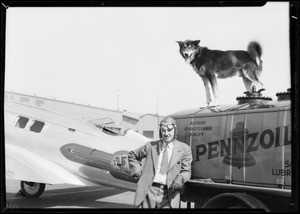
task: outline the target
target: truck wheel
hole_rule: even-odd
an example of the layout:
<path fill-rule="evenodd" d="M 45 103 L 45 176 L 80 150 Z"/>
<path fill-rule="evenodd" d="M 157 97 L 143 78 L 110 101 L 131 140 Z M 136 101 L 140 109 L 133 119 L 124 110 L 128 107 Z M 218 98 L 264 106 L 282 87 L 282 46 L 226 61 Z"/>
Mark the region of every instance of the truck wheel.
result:
<path fill-rule="evenodd" d="M 30 182 L 22 181 L 21 182 L 21 188 L 22 192 L 25 197 L 33 198 L 37 198 L 38 197 L 44 192 L 45 188 L 45 184 L 41 183 Z"/>
<path fill-rule="evenodd" d="M 239 201 L 237 202 L 231 206 L 228 207 L 229 209 L 234 208 L 241 209 L 245 209 L 250 208 L 248 205 L 243 202 Z"/>
<path fill-rule="evenodd" d="M 241 208 L 254 209 L 261 209 L 267 211 L 265 212 L 270 212 L 270 211 L 267 206 L 266 206 L 260 201 L 254 197 L 250 195 L 243 193 L 225 193 L 218 195 L 208 200 L 202 207 L 203 208 L 224 208 L 222 209 L 238 208 L 243 209 Z"/>

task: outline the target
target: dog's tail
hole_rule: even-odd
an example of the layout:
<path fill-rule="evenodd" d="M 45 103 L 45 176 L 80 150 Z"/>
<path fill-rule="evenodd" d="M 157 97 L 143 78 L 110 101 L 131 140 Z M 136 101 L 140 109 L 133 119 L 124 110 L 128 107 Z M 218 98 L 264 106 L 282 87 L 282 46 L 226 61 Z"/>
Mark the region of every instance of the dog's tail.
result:
<path fill-rule="evenodd" d="M 249 43 L 247 50 L 251 57 L 254 62 L 256 62 L 256 63 L 260 69 L 261 71 L 262 67 L 262 62 L 261 57 L 262 53 L 262 49 L 261 45 L 257 42 L 255 41 L 253 41 Z"/>

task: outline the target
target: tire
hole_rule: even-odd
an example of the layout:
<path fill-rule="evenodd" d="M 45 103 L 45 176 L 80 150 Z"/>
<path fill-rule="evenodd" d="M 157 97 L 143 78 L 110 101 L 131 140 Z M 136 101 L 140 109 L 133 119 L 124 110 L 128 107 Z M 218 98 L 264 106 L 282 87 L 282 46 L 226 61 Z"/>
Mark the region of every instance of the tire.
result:
<path fill-rule="evenodd" d="M 270 212 L 269 208 L 262 203 L 261 201 L 250 195 L 243 193 L 223 193 L 221 194 L 216 196 L 208 200 L 202 207 L 203 208 L 207 208 L 228 209 L 261 209 L 267 212 Z"/>
<path fill-rule="evenodd" d="M 246 203 L 240 202 L 235 202 L 237 203 L 232 206 L 228 206 L 227 208 L 232 209 L 249 209 L 250 208 Z"/>
<path fill-rule="evenodd" d="M 22 181 L 21 182 L 21 187 L 22 193 L 25 197 L 32 198 L 38 198 L 44 192 L 45 188 L 45 184 L 41 183 L 30 182 Z"/>

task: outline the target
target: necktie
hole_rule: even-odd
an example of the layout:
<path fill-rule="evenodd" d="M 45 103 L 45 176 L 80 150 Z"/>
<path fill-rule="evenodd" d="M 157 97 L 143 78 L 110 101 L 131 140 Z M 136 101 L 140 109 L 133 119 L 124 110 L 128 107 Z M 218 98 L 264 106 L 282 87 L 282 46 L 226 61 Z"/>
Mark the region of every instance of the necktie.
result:
<path fill-rule="evenodd" d="M 168 151 L 166 146 L 163 154 L 162 161 L 161 165 L 160 172 L 161 175 L 165 175 L 167 173 L 168 167 Z"/>

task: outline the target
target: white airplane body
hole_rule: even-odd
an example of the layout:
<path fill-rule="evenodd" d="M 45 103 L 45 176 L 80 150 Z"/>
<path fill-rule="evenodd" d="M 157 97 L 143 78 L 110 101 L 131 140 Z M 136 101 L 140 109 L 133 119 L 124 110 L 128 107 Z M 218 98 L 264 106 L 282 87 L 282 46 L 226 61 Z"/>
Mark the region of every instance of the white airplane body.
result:
<path fill-rule="evenodd" d="M 6 179 L 20 180 L 22 191 L 29 197 L 38 197 L 44 190 L 45 184 L 61 184 L 86 185 L 98 184 L 107 185 L 128 190 L 135 191 L 137 180 L 133 178 L 129 169 L 127 158 L 128 152 L 145 144 L 149 139 L 139 134 L 132 130 L 128 130 L 124 135 L 117 134 L 104 128 L 100 129 L 90 122 L 73 118 L 60 114 L 15 102 L 5 101 L 4 107 L 5 113 L 5 147 Z"/>

